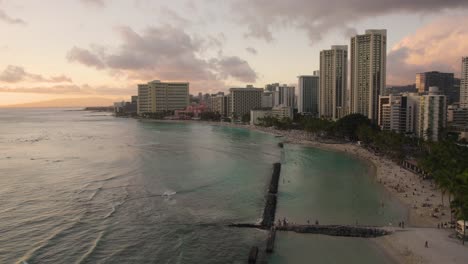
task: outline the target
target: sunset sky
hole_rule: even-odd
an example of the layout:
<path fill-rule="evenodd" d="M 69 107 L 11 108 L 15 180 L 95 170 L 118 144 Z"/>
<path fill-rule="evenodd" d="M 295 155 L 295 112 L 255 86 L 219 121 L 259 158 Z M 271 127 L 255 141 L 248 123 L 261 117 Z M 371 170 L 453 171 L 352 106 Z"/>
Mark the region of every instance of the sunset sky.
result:
<path fill-rule="evenodd" d="M 388 85 L 413 83 L 416 72 L 432 70 L 449 71 L 459 75 L 462 56 L 468 56 L 468 0 L 395 0 L 391 1 L 361 0 L 298 0 L 294 1 L 274 0 L 173 0 L 169 1 L 127 0 L 0 0 L 0 106 L 59 98 L 98 97 L 124 98 L 136 92 L 136 84 L 156 79 L 191 82 L 191 93 L 223 91 L 232 86 L 243 86 L 250 84 L 260 87 L 273 82 L 294 84 L 298 75 L 311 73 L 319 68 L 319 51 L 332 45 L 349 44 L 351 36 L 371 28 L 388 29 Z"/>

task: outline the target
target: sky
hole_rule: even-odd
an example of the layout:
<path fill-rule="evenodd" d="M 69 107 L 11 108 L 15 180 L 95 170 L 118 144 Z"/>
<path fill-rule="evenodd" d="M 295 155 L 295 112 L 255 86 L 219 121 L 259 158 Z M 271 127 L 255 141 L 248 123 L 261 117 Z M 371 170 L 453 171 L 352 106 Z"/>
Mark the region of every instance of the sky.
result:
<path fill-rule="evenodd" d="M 137 84 L 154 80 L 190 82 L 190 91 L 193 95 L 199 92 L 212 93 L 250 84 L 259 87 L 272 83 L 296 84 L 298 75 L 310 74 L 319 68 L 319 52 L 333 45 L 349 45 L 351 36 L 364 33 L 365 29 L 387 29 L 387 85 L 404 85 L 414 83 L 416 72 L 436 70 L 460 73 L 462 56 L 468 56 L 468 19 L 466 15 L 468 0 L 346 0 L 223 0 L 167 0 L 0 0 L 0 106 L 61 98 L 103 97 L 121 99 L 136 93 Z"/>

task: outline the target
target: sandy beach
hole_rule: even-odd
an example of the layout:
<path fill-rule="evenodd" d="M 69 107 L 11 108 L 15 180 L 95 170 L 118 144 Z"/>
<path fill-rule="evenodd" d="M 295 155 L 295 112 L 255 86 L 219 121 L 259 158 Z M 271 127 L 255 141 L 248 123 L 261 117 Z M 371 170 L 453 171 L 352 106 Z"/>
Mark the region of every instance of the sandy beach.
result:
<path fill-rule="evenodd" d="M 436 227 L 441 222 L 450 222 L 450 211 L 448 205 L 448 197 L 446 193 L 442 206 L 442 193 L 432 180 L 423 180 L 420 176 L 401 167 L 389 159 L 379 156 L 356 144 L 349 143 L 339 144 L 320 142 L 309 133 L 299 130 L 288 130 L 284 131 L 271 128 L 224 123 L 220 125 L 235 127 L 240 127 L 283 137 L 285 143 L 297 144 L 346 153 L 367 162 L 375 168 L 375 175 L 376 181 L 384 186 L 387 191 L 400 200 L 402 204 L 408 208 L 409 223 L 405 223 L 405 229 L 398 228 L 398 223 L 393 223 L 392 227 L 393 233 L 391 235 L 373 239 L 379 247 L 383 249 L 396 263 L 452 263 L 457 264 L 468 263 L 468 245 L 463 246 L 460 241 L 455 237 L 453 229 Z M 429 247 L 424 247 L 427 240 Z M 218 125 L 221 123 L 212 123 Z"/>
<path fill-rule="evenodd" d="M 398 263 L 461 263 L 468 263 L 468 243 L 464 247 L 459 240 L 455 238 L 453 230 L 448 228 L 437 228 L 438 223 L 450 222 L 450 211 L 448 207 L 448 194 L 444 198 L 444 204 L 442 204 L 442 192 L 437 188 L 432 180 L 423 180 L 420 176 L 401 167 L 389 159 L 379 156 L 356 144 L 350 143 L 327 143 L 318 141 L 314 136 L 307 132 L 300 130 L 278 130 L 271 128 L 222 122 L 211 122 L 200 121 L 196 123 L 203 123 L 211 125 L 243 128 L 283 137 L 283 143 L 296 144 L 318 148 L 330 151 L 337 151 L 351 155 L 364 161 L 375 168 L 375 181 L 383 185 L 390 194 L 399 199 L 402 204 L 408 208 L 409 223 L 405 223 L 405 229 L 398 228 L 398 223 L 392 223 L 391 227 L 386 227 L 393 231 L 392 235 L 373 239 L 379 247 Z M 429 244 L 429 248 L 424 247 L 427 240 Z M 178 122 L 192 122 L 190 121 L 174 121 Z"/>

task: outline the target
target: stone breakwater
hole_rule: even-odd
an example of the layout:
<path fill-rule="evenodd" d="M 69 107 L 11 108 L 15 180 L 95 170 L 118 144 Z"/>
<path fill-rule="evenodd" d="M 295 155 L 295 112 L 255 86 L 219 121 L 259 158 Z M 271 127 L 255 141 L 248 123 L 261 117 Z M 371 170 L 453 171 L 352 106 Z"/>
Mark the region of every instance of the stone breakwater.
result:
<path fill-rule="evenodd" d="M 277 196 L 278 190 L 279 180 L 281 169 L 281 164 L 276 162 L 273 166 L 273 171 L 268 191 L 266 199 L 266 204 L 265 204 L 261 226 L 266 228 L 270 228 L 274 225 L 277 202 Z"/>
<path fill-rule="evenodd" d="M 360 237 L 369 238 L 378 237 L 390 234 L 391 232 L 382 228 L 372 227 L 346 226 L 348 225 L 286 225 L 282 226 L 275 226 L 276 230 L 281 231 L 290 231 L 298 233 L 320 234 L 333 236 L 352 237 Z"/>

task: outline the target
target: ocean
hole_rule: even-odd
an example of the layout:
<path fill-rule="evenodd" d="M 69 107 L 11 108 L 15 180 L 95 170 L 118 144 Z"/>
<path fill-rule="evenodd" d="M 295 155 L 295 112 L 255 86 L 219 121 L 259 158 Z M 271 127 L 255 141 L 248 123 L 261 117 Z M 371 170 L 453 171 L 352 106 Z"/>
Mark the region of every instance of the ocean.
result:
<path fill-rule="evenodd" d="M 324 224 L 361 224 L 384 225 L 407 219 L 407 211 L 376 183 L 368 164 L 345 154 L 287 144 L 283 150 L 277 146 L 281 139 L 267 134 L 236 128 L 193 123 L 150 122 L 126 118 L 116 118 L 109 114 L 63 109 L 0 109 L 0 263 L 246 263 L 250 248 L 258 245 L 263 252 L 267 235 L 266 231 L 226 227 L 229 223 L 258 222 L 261 216 L 273 163 L 280 161 L 283 165 L 280 181 L 277 216 L 298 223 L 317 220 Z M 392 263 L 371 240 L 286 233 L 278 233 L 274 254 L 265 258 L 270 263 Z"/>

